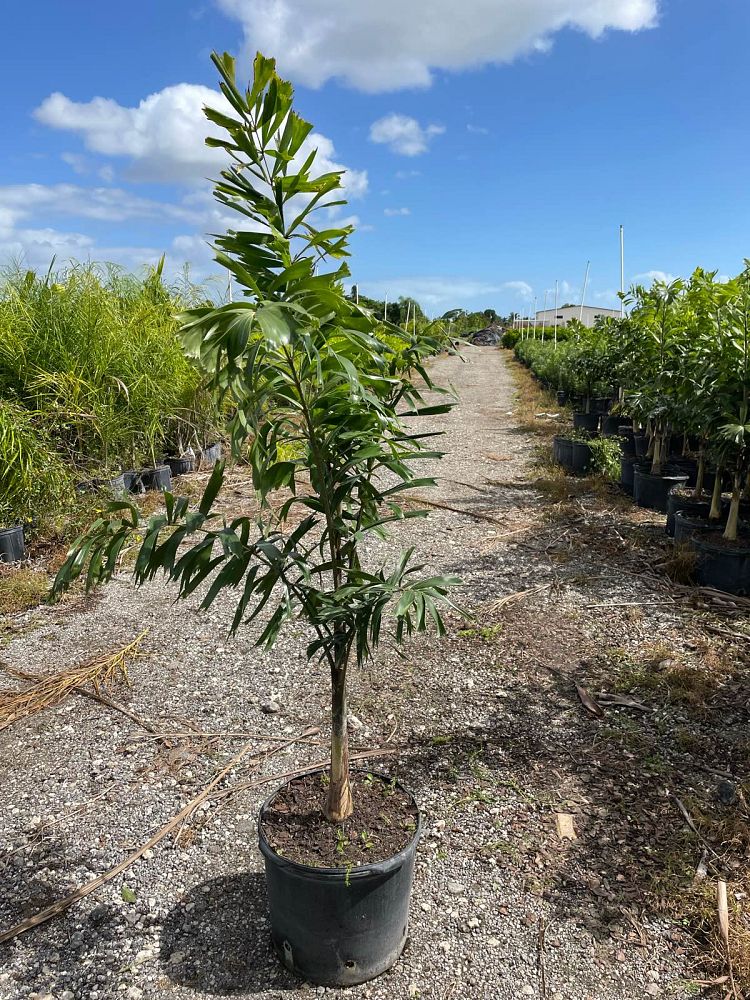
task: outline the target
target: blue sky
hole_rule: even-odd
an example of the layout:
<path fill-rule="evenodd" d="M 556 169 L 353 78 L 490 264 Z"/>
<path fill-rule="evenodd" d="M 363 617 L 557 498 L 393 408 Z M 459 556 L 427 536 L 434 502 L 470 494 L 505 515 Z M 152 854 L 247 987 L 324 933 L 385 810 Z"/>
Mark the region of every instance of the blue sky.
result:
<path fill-rule="evenodd" d="M 199 108 L 216 84 L 208 53 L 213 48 L 237 52 L 245 76 L 255 48 L 280 57 L 280 68 L 297 85 L 298 109 L 315 124 L 323 162 L 347 167 L 351 215 L 359 221 L 351 264 L 354 278 L 369 295 L 415 294 L 433 314 L 455 306 L 525 310 L 559 279 L 562 298 L 577 302 L 587 259 L 592 260 L 588 302 L 614 306 L 619 282 L 618 225 L 626 226 L 626 282 L 654 273 L 685 274 L 699 264 L 731 275 L 749 254 L 746 48 L 750 35 L 750 5 L 744 0 L 467 0 L 314 0 L 132 0 L 126 7 L 79 0 L 38 0 L 32 5 L 12 4 L 4 14 L 4 57 L 0 64 L 0 85 L 6 98 L 0 111 L 0 260 L 19 259 L 41 268 L 52 258 L 108 259 L 137 269 L 165 252 L 174 270 L 188 259 L 199 278 L 213 269 L 205 234 L 226 227 L 227 215 L 212 208 L 208 180 L 217 166 L 201 143 L 206 130 Z"/>

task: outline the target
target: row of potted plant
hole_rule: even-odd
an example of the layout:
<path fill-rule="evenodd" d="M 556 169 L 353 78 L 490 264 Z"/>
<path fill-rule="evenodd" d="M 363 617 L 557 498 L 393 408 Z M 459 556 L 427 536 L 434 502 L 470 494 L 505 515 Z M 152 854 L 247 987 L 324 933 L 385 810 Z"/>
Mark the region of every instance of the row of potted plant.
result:
<path fill-rule="evenodd" d="M 737 593 L 750 592 L 750 531 L 745 522 L 750 480 L 750 422 L 748 418 L 748 388 L 750 300 L 750 264 L 734 279 L 719 283 L 715 274 L 697 269 L 688 281 L 656 282 L 650 289 L 634 286 L 626 300 L 631 312 L 626 318 L 604 320 L 591 332 L 581 327 L 566 345 L 555 347 L 528 340 L 517 344 L 517 355 L 560 393 L 586 392 L 589 401 L 578 420 L 592 418 L 592 388 L 610 395 L 610 412 L 600 420 L 605 431 L 622 437 L 621 483 L 639 505 L 669 513 L 669 531 L 679 506 L 693 517 L 689 540 L 696 553 L 698 581 Z"/>

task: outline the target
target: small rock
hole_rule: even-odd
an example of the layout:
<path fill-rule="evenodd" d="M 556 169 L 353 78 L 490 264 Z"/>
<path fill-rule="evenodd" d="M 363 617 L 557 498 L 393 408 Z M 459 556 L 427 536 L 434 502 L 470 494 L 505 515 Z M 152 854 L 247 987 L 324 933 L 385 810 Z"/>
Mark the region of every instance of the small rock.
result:
<path fill-rule="evenodd" d="M 649 983 L 645 988 L 645 993 L 650 996 L 654 997 L 659 995 L 661 991 L 659 986 L 655 983 Z"/>
<path fill-rule="evenodd" d="M 439 943 L 439 947 L 446 955 L 450 950 L 451 945 L 449 941 L 442 941 Z"/>
<path fill-rule="evenodd" d="M 357 716 L 351 713 L 349 713 L 347 720 L 349 728 L 353 730 L 357 731 L 361 730 L 365 728 L 364 724 L 359 720 Z"/>
<path fill-rule="evenodd" d="M 281 710 L 281 706 L 276 701 L 270 700 L 262 701 L 259 706 L 261 710 L 264 714 L 278 714 Z"/>
<path fill-rule="evenodd" d="M 527 984 L 522 987 L 521 992 L 522 996 L 534 996 L 534 988 L 530 985 Z"/>
<path fill-rule="evenodd" d="M 454 895 L 460 895 L 466 892 L 465 886 L 462 883 L 455 881 L 448 881 L 447 888 L 448 892 Z"/>
<path fill-rule="evenodd" d="M 140 1000 L 143 996 L 143 992 L 138 986 L 132 986 L 127 989 L 126 996 L 129 1000 Z"/>

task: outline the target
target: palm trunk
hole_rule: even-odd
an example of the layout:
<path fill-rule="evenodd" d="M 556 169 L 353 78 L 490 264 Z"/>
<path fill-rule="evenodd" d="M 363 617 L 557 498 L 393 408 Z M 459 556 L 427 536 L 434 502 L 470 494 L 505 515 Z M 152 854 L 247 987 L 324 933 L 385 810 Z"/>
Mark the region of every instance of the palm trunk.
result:
<path fill-rule="evenodd" d="M 723 536 L 727 540 L 735 541 L 737 537 L 739 514 L 739 508 L 742 490 L 742 483 L 740 473 L 735 473 L 733 479 L 733 489 L 730 509 L 725 530 Z"/>
<path fill-rule="evenodd" d="M 716 475 L 712 496 L 711 508 L 709 514 L 709 520 L 719 520 L 722 512 L 721 504 L 722 470 L 720 466 L 717 466 Z"/>
<path fill-rule="evenodd" d="M 353 807 L 349 775 L 349 767 L 347 687 L 348 648 L 331 667 L 332 703 L 331 768 L 327 802 L 325 811 L 327 819 L 334 823 L 341 823 L 351 815 Z"/>
<path fill-rule="evenodd" d="M 700 448 L 696 481 L 693 493 L 693 497 L 696 499 L 700 499 L 703 493 L 705 472 L 705 454 L 702 447 Z"/>

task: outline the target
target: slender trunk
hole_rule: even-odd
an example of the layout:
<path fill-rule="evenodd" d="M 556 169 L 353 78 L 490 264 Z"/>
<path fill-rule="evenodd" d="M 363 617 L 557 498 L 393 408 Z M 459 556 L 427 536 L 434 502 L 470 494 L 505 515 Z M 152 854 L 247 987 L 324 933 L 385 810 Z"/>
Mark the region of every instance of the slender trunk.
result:
<path fill-rule="evenodd" d="M 687 456 L 689 449 L 689 443 L 688 434 L 684 433 L 683 437 L 682 456 Z"/>
<path fill-rule="evenodd" d="M 720 520 L 722 511 L 721 503 L 722 485 L 722 469 L 717 465 L 716 474 L 712 496 L 711 507 L 709 514 L 709 520 Z"/>
<path fill-rule="evenodd" d="M 737 537 L 739 514 L 739 508 L 742 490 L 742 483 L 740 473 L 735 473 L 733 479 L 733 488 L 730 509 L 723 537 L 728 540 L 735 541 Z"/>
<path fill-rule="evenodd" d="M 750 471 L 747 472 L 745 484 L 744 495 L 746 499 L 750 500 Z"/>
<path fill-rule="evenodd" d="M 662 437 L 661 433 L 657 431 L 652 439 L 653 451 L 651 470 L 651 474 L 655 476 L 661 476 L 663 467 L 662 451 L 663 447 Z"/>
<path fill-rule="evenodd" d="M 705 455 L 703 447 L 701 446 L 699 453 L 698 465 L 696 481 L 693 493 L 693 497 L 696 499 L 700 499 L 703 493 L 705 472 Z"/>
<path fill-rule="evenodd" d="M 347 672 L 348 648 L 337 660 L 331 669 L 332 704 L 331 766 L 330 779 L 326 809 L 326 817 L 330 822 L 337 823 L 345 821 L 352 813 L 353 807 L 349 775 L 349 752 L 347 719 L 348 715 L 347 700 Z"/>

